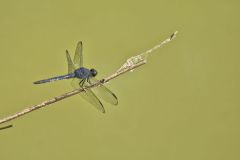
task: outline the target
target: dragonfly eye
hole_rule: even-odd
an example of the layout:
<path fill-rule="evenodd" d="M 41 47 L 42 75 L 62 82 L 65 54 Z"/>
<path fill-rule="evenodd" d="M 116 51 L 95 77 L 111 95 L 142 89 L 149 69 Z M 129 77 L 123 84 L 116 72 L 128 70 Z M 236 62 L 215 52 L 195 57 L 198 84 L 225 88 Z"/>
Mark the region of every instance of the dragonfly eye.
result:
<path fill-rule="evenodd" d="M 95 77 L 97 75 L 97 71 L 94 69 L 90 69 L 90 71 L 93 77 Z"/>

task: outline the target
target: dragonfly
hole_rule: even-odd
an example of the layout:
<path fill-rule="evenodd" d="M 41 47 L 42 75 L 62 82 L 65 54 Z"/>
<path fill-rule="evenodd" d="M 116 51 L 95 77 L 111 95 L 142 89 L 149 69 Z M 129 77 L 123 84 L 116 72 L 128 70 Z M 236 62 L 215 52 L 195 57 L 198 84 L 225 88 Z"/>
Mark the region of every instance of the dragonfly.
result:
<path fill-rule="evenodd" d="M 34 82 L 34 84 L 40 84 L 57 81 L 60 80 L 68 79 L 72 79 L 71 84 L 74 89 L 77 89 L 85 87 L 97 82 L 96 76 L 98 72 L 95 68 L 90 69 L 83 67 L 83 55 L 82 51 L 83 49 L 83 45 L 81 41 L 79 41 L 76 48 L 75 53 L 73 61 L 67 49 L 66 52 L 66 56 L 68 67 L 68 74 L 63 75 L 50 78 L 41 80 Z M 118 104 L 118 100 L 116 95 L 110 90 L 105 86 L 101 83 L 100 85 L 96 87 L 95 86 L 93 90 L 89 88 L 84 90 L 83 92 L 79 93 L 84 99 L 94 106 L 100 111 L 105 114 L 105 110 L 103 105 L 99 98 L 98 98 L 99 97 L 105 101 L 113 105 L 117 105 Z M 99 96 L 97 98 L 96 94 Z"/>

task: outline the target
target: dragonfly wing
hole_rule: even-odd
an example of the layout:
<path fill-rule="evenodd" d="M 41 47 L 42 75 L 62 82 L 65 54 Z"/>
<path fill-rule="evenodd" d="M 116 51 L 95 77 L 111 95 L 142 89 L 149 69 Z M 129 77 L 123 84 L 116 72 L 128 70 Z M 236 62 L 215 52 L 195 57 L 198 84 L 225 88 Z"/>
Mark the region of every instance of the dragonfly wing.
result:
<path fill-rule="evenodd" d="M 70 56 L 68 50 L 66 50 L 66 55 L 68 66 L 68 73 L 73 73 L 75 69 L 74 65 Z"/>
<path fill-rule="evenodd" d="M 97 92 L 95 93 L 105 101 L 111 104 L 116 105 L 118 104 L 118 100 L 116 95 L 110 90 L 106 87 L 104 85 L 100 84 L 98 87 L 94 87 L 93 90 Z M 91 83 L 95 83 L 99 81 L 95 78 L 93 76 L 90 80 Z"/>
<path fill-rule="evenodd" d="M 75 55 L 73 61 L 74 63 L 78 68 L 83 67 L 83 59 L 82 50 L 83 46 L 82 48 L 82 43 L 80 40 L 77 44 L 76 50 L 75 51 Z"/>
<path fill-rule="evenodd" d="M 101 102 L 94 93 L 94 92 L 89 89 L 87 89 L 79 94 L 87 101 L 94 106 L 100 111 L 103 113 L 105 113 L 105 110 L 102 103 Z M 73 88 L 78 89 L 80 88 L 79 84 L 81 80 L 81 79 L 74 78 L 74 80 L 73 78 L 71 85 L 72 83 Z"/>

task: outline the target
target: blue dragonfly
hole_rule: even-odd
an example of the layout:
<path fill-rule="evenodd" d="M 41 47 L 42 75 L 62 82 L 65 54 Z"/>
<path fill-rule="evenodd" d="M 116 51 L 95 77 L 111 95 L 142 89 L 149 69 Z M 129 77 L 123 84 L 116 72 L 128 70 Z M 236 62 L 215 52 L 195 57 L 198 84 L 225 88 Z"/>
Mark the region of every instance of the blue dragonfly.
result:
<path fill-rule="evenodd" d="M 33 83 L 35 84 L 39 84 L 51 82 L 61 80 L 68 79 L 72 79 L 72 80 L 71 84 L 74 89 L 78 89 L 92 84 L 98 81 L 95 77 L 97 74 L 97 72 L 94 68 L 90 69 L 83 67 L 83 60 L 82 47 L 82 43 L 80 40 L 77 45 L 73 61 L 72 60 L 68 51 L 67 49 L 66 51 L 66 55 L 68 66 L 68 74 L 62 75 L 63 76 L 58 76 L 51 78 L 40 80 Z M 111 104 L 116 105 L 118 104 L 118 100 L 115 94 L 108 89 L 108 88 L 101 84 L 99 86 L 94 88 L 94 92 L 90 89 L 86 89 L 82 92 L 80 94 L 81 96 L 100 111 L 105 114 L 105 110 L 104 107 L 102 103 L 96 95 L 96 94 L 100 97 L 107 102 Z"/>

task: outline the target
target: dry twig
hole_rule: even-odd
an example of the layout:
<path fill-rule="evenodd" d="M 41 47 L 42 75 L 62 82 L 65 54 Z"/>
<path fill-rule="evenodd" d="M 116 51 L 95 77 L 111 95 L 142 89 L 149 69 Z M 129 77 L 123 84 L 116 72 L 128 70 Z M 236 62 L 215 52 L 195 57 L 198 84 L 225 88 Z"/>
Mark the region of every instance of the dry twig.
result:
<path fill-rule="evenodd" d="M 86 89 L 96 87 L 101 84 L 103 84 L 127 72 L 131 71 L 136 68 L 146 63 L 148 55 L 163 45 L 171 41 L 176 36 L 177 32 L 177 31 L 165 40 L 159 44 L 148 50 L 136 56 L 130 58 L 113 74 L 95 83 L 85 87 L 65 93 L 59 96 L 52 98 L 37 105 L 35 105 L 28 107 L 23 110 L 12 115 L 6 117 L 2 119 L 0 119 L 0 124 L 2 124 L 8 122 L 12 120 L 20 117 L 26 114 L 36 110 L 47 106 L 69 97 L 80 93 L 84 91 L 84 89 Z M 4 129 L 11 127 L 11 125 L 9 125 L 7 126 L 1 128 Z"/>

